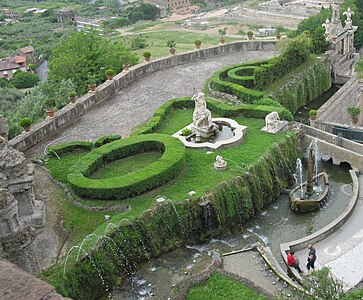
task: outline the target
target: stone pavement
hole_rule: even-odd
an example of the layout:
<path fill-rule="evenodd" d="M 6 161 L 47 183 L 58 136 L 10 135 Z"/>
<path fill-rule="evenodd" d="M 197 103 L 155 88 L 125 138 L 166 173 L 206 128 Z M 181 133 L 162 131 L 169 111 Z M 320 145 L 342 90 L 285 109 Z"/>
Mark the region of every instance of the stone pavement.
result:
<path fill-rule="evenodd" d="M 129 136 L 132 131 L 139 126 L 144 123 L 153 115 L 154 111 L 166 101 L 177 97 L 192 96 L 194 93 L 193 88 L 203 89 L 207 79 L 211 77 L 213 73 L 221 68 L 232 64 L 267 58 L 277 55 L 275 51 L 246 51 L 244 52 L 232 53 L 225 55 L 182 65 L 153 73 L 135 81 L 125 88 L 121 89 L 114 97 L 102 103 L 97 107 L 86 113 L 64 129 L 57 135 L 35 146 L 25 154 L 29 157 L 33 157 L 41 154 L 46 145 L 53 141 L 56 144 L 72 141 L 94 141 L 98 138 L 105 135 L 120 134 L 124 137 Z"/>
<path fill-rule="evenodd" d="M 314 245 L 317 252 L 316 268 L 320 268 L 325 266 L 330 268 L 332 275 L 343 283 L 345 289 L 349 289 L 358 284 L 363 279 L 363 266 L 362 262 L 363 252 L 363 224 L 362 220 L 363 216 L 363 176 L 359 176 L 359 198 L 352 214 L 350 217 L 342 227 L 330 236 L 319 242 Z M 295 256 L 299 258 L 302 269 L 307 272 L 306 267 L 308 249 L 295 252 Z"/>

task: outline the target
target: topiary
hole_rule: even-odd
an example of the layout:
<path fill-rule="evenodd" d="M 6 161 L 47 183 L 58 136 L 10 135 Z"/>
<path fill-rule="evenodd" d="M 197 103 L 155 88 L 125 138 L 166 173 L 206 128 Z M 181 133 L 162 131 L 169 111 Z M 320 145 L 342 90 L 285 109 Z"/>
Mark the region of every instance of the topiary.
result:
<path fill-rule="evenodd" d="M 143 57 L 151 57 L 151 53 L 148 51 L 146 51 L 143 53 Z"/>
<path fill-rule="evenodd" d="M 109 69 L 105 71 L 105 75 L 110 76 L 110 75 L 114 75 L 115 73 L 116 72 L 112 69 Z"/>
<path fill-rule="evenodd" d="M 24 128 L 27 127 L 28 127 L 33 123 L 32 119 L 28 118 L 24 118 L 19 121 L 19 125 Z"/>

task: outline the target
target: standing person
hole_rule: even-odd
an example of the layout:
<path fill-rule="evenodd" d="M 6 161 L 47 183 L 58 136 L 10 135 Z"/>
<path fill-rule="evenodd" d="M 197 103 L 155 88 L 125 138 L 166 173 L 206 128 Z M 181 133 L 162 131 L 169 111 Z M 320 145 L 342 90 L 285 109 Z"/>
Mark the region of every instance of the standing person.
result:
<path fill-rule="evenodd" d="M 310 267 L 314 272 L 315 267 L 316 255 L 316 251 L 314 247 L 313 247 L 311 243 L 308 247 L 309 251 L 307 261 L 307 266 L 308 274 L 310 274 Z"/>
<path fill-rule="evenodd" d="M 298 259 L 294 257 L 294 253 L 296 252 L 293 251 L 288 251 L 287 254 L 287 262 L 289 267 L 293 267 L 297 269 L 299 273 L 302 273 L 302 269 L 301 271 L 299 264 L 299 260 Z"/>

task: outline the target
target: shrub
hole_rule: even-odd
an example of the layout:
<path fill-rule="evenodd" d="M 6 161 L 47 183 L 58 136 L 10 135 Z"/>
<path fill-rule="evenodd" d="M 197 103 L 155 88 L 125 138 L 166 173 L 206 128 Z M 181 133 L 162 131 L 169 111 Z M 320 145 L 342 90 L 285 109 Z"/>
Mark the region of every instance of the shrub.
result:
<path fill-rule="evenodd" d="M 190 136 L 188 135 L 192 134 L 192 130 L 187 128 L 183 128 L 185 129 L 182 129 L 181 134 L 183 136 Z"/>
<path fill-rule="evenodd" d="M 54 99 L 53 98 L 49 98 L 44 101 L 44 105 L 45 109 L 53 109 L 55 108 L 55 104 L 56 104 Z"/>
<path fill-rule="evenodd" d="M 202 41 L 200 40 L 196 40 L 194 41 L 195 45 L 200 46 L 202 43 Z"/>
<path fill-rule="evenodd" d="M 52 146 L 47 149 L 47 153 L 51 155 L 58 156 L 56 155 L 60 156 L 67 153 L 72 152 L 76 150 L 84 150 L 89 151 L 93 148 L 93 143 L 91 142 L 86 142 L 77 141 L 73 142 L 69 142 L 62 144 L 54 146 Z"/>
<path fill-rule="evenodd" d="M 98 139 L 96 141 L 93 146 L 97 148 L 105 144 L 121 139 L 121 136 L 119 135 L 113 135 L 109 136 L 105 136 Z"/>
<path fill-rule="evenodd" d="M 247 36 L 253 36 L 254 32 L 253 34 L 253 31 L 248 31 L 247 34 Z"/>
<path fill-rule="evenodd" d="M 35 74 L 30 73 L 21 71 L 16 71 L 14 74 L 12 79 L 11 80 L 12 84 L 18 89 L 29 88 L 36 86 L 40 80 L 39 76 Z"/>
<path fill-rule="evenodd" d="M 32 119 L 28 118 L 24 118 L 19 121 L 19 125 L 24 128 L 29 126 L 33 123 Z"/>
<path fill-rule="evenodd" d="M 175 48 L 176 44 L 174 40 L 169 39 L 167 42 L 167 46 L 171 49 Z"/>
<path fill-rule="evenodd" d="M 75 165 L 71 167 L 67 178 L 76 195 L 99 199 L 124 199 L 141 193 L 145 191 L 161 185 L 178 175 L 184 164 L 185 148 L 181 142 L 167 135 L 157 134 L 151 134 L 147 135 L 141 135 L 116 141 L 95 149 L 80 159 Z M 94 179 L 87 177 L 105 164 L 121 158 L 129 156 L 136 153 L 148 152 L 155 151 L 163 152 L 162 157 L 155 162 L 143 168 L 119 177 L 103 179 Z"/>
<path fill-rule="evenodd" d="M 316 116 L 317 115 L 317 111 L 315 110 L 310 110 L 308 113 L 309 116 Z"/>
<path fill-rule="evenodd" d="M 219 31 L 218 32 L 221 38 L 224 38 L 227 32 L 227 28 L 226 27 L 222 29 L 217 30 Z"/>
<path fill-rule="evenodd" d="M 69 92 L 68 96 L 71 97 L 76 97 L 77 93 L 74 91 L 70 91 L 72 92 Z"/>
<path fill-rule="evenodd" d="M 114 75 L 115 73 L 115 71 L 113 69 L 109 69 L 105 71 L 105 75 Z"/>
<path fill-rule="evenodd" d="M 361 111 L 362 110 L 358 107 L 348 107 L 347 110 L 348 113 L 352 119 L 354 119 L 358 118 L 359 115 Z"/>
<path fill-rule="evenodd" d="M 151 53 L 148 51 L 146 51 L 143 53 L 143 57 L 151 57 Z"/>

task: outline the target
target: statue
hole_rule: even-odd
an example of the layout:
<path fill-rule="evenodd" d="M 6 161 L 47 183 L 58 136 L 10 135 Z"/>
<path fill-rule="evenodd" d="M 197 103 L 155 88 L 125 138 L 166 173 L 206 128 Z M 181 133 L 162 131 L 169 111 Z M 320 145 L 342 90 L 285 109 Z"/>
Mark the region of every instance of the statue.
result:
<path fill-rule="evenodd" d="M 325 23 L 321 24 L 323 25 L 321 26 L 325 28 L 325 35 L 328 37 L 330 34 L 330 23 L 329 19 L 326 19 Z"/>
<path fill-rule="evenodd" d="M 198 92 L 197 94 L 192 97 L 192 100 L 196 101 L 195 102 L 195 109 L 193 113 L 193 125 L 199 128 L 207 128 L 211 126 L 212 124 L 211 118 L 211 114 L 210 110 L 207 109 L 206 105 L 205 96 L 203 92 Z"/>
<path fill-rule="evenodd" d="M 354 15 L 354 10 L 353 12 L 349 6 L 346 12 L 343 12 L 343 15 L 346 15 L 347 18 L 345 22 L 346 25 L 345 26 L 346 29 L 351 29 L 352 27 L 352 15 Z"/>
<path fill-rule="evenodd" d="M 270 114 L 266 115 L 265 120 L 266 131 L 272 130 L 278 125 L 280 120 L 279 116 L 277 112 L 271 112 Z"/>
<path fill-rule="evenodd" d="M 214 169 L 219 171 L 223 171 L 226 170 L 227 166 L 227 162 L 224 160 L 222 156 L 218 155 L 216 157 L 216 162 L 214 164 Z"/>
<path fill-rule="evenodd" d="M 194 95 L 191 99 L 195 102 L 195 108 L 193 114 L 193 121 L 192 130 L 196 135 L 196 141 L 199 142 L 201 141 L 201 138 L 209 138 L 217 134 L 218 130 L 218 125 L 212 122 L 211 113 L 209 109 L 207 109 L 204 93 L 199 91 L 198 93 Z"/>
<path fill-rule="evenodd" d="M 332 17 L 331 22 L 334 23 L 339 22 L 339 4 L 335 2 L 334 3 L 332 6 Z"/>

